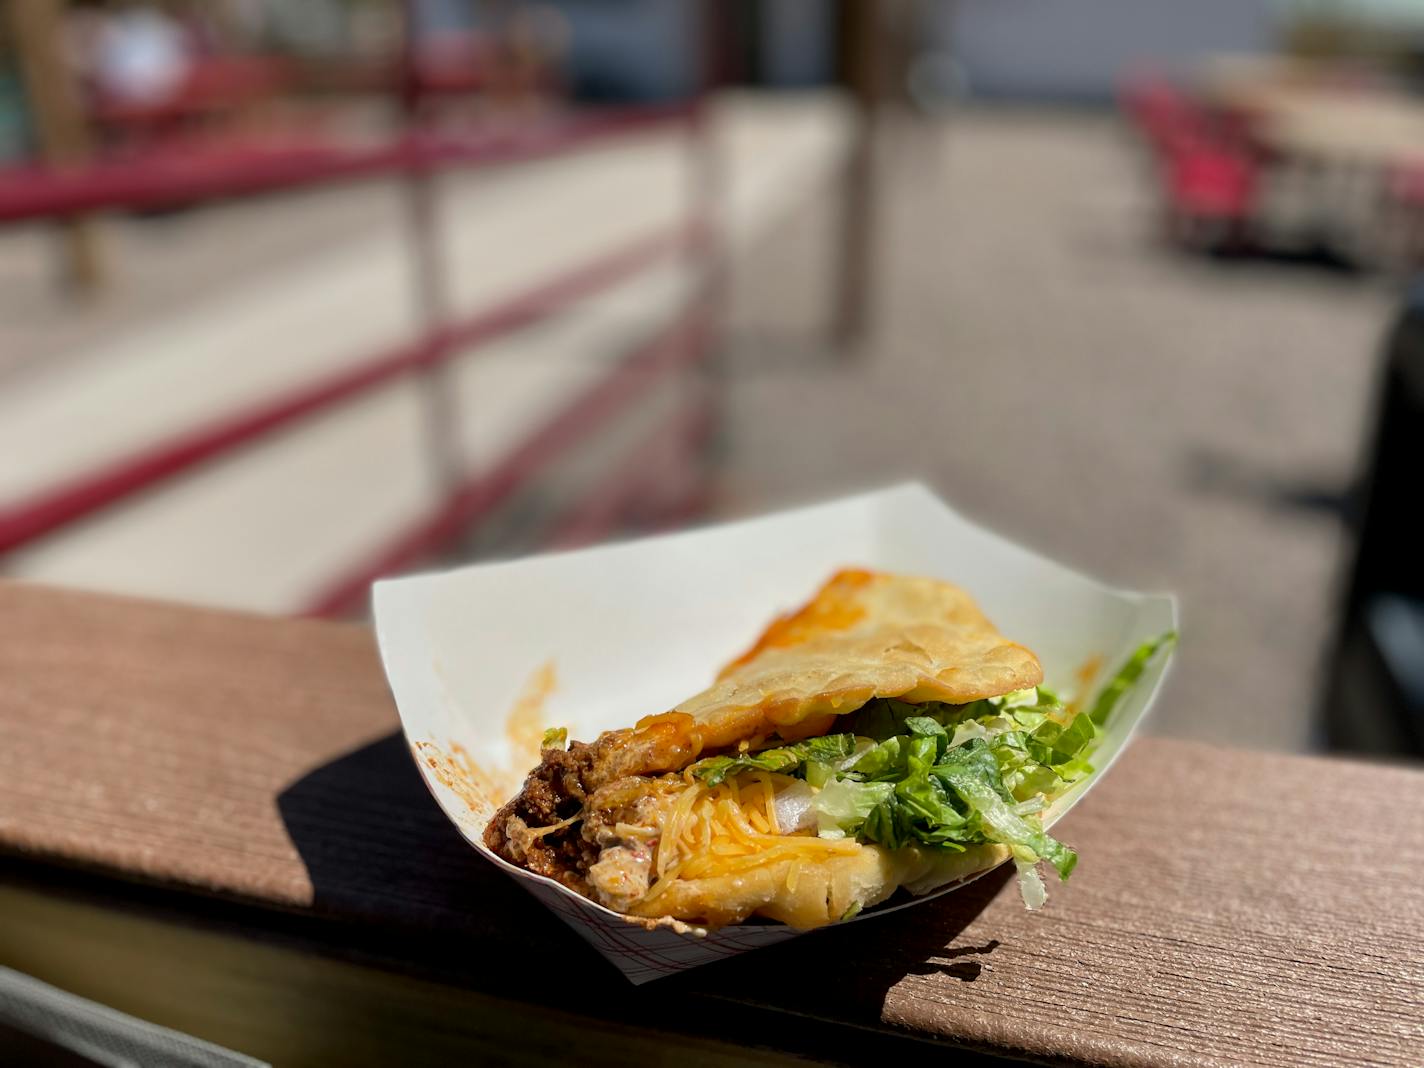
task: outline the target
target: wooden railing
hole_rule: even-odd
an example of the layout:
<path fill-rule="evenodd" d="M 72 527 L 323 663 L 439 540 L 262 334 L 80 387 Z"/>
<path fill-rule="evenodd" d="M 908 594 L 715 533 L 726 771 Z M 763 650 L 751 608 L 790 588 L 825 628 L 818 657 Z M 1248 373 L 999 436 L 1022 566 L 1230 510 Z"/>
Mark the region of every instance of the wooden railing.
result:
<path fill-rule="evenodd" d="M 633 990 L 567 927 L 461 840 L 427 795 L 401 740 L 369 629 L 355 624 L 261 618 L 0 583 L 0 963 L 134 1014 L 278 1063 L 374 1064 L 451 1057 L 616 1064 L 649 1059 L 779 1063 L 791 1056 L 860 1061 L 942 1057 L 949 1046 L 1056 1065 L 1417 1065 L 1424 1018 L 1423 772 L 1344 761 L 1263 754 L 1152 738 L 1135 743 L 1099 787 L 1055 830 L 1083 859 L 1041 912 L 1026 913 L 1007 874 L 911 909 L 766 949 Z"/>

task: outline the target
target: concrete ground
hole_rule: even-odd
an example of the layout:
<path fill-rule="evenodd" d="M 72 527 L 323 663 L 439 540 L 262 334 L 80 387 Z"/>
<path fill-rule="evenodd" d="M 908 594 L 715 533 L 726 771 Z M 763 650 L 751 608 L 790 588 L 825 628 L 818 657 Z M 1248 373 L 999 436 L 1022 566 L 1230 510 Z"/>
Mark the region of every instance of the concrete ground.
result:
<path fill-rule="evenodd" d="M 1333 515 L 1291 503 L 1299 497 L 1342 491 L 1355 469 L 1383 332 L 1394 307 L 1391 286 L 1293 265 L 1213 262 L 1170 252 L 1159 243 L 1143 168 L 1118 123 L 1108 116 L 982 110 L 898 131 L 887 152 L 875 330 L 857 355 L 842 362 L 808 361 L 789 321 L 813 315 L 815 287 L 802 278 L 790 300 L 774 280 L 805 276 L 824 236 L 809 217 L 763 248 L 764 261 L 744 265 L 738 316 L 748 325 L 731 382 L 729 508 L 743 512 L 917 474 L 963 510 L 1003 533 L 1120 586 L 1177 591 L 1184 625 L 1180 661 L 1150 729 L 1164 734 L 1282 749 L 1310 748 L 1322 644 L 1329 631 L 1342 538 Z"/>
<path fill-rule="evenodd" d="M 833 168 L 836 120 L 814 110 L 754 118 L 728 128 L 736 240 L 720 515 L 741 515 L 917 475 L 985 524 L 1114 583 L 1180 593 L 1184 634 L 1179 667 L 1151 728 L 1161 733 L 1288 750 L 1311 746 L 1313 697 L 1341 546 L 1334 517 L 1289 503 L 1294 494 L 1342 489 L 1355 467 L 1381 335 L 1393 307 L 1390 286 L 1281 265 L 1209 262 L 1170 253 L 1157 241 L 1142 167 L 1115 120 L 1092 114 L 974 110 L 891 131 L 879 204 L 873 329 L 856 352 L 836 355 L 824 335 L 835 212 L 824 181 Z M 121 226 L 120 250 L 138 267 L 118 294 L 83 315 L 53 298 L 45 277 L 45 235 L 31 230 L 0 234 L 0 503 L 241 396 L 255 396 L 405 329 L 408 296 L 390 191 L 372 187 Z M 140 500 L 117 514 L 11 557 L 1 568 L 15 576 L 277 610 L 297 601 L 319 561 L 361 551 L 370 538 L 351 517 L 396 522 L 426 506 L 417 400 L 395 391 Z M 534 278 L 561 248 L 600 248 L 632 202 L 648 217 L 628 224 L 628 237 L 678 209 L 677 161 L 651 147 L 570 170 L 458 183 L 452 244 L 462 294 L 510 285 L 511 262 Z M 544 404 L 548 390 L 528 372 L 587 349 L 589 334 L 566 324 L 525 349 L 496 354 L 471 392 L 479 412 L 512 390 Z M 643 315 L 666 296 L 633 290 L 614 301 Z M 780 170 L 796 133 L 831 128 Z M 518 405 L 503 405 L 503 433 L 517 434 Z M 299 350 L 275 349 L 277 336 L 307 339 Z M 655 197 L 636 183 L 657 172 Z"/>

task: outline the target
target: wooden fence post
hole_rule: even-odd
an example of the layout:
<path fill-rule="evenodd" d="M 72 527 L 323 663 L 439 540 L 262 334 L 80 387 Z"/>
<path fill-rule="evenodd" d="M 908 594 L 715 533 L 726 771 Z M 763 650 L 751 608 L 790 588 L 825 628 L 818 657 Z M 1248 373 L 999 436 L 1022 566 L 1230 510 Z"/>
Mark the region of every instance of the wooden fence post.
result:
<path fill-rule="evenodd" d="M 62 50 L 62 0 L 10 0 L 6 5 L 23 79 L 28 110 L 41 157 L 51 165 L 70 166 L 85 163 L 90 156 L 90 138 L 76 88 Z M 101 288 L 106 278 L 97 223 L 93 216 L 73 216 L 60 222 L 66 281 L 83 294 L 93 294 Z"/>

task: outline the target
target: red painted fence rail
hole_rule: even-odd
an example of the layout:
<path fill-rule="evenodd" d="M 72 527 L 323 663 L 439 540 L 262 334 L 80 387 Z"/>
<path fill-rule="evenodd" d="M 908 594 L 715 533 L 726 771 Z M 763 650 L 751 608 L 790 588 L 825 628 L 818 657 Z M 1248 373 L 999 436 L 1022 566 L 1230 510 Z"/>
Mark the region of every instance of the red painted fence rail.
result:
<path fill-rule="evenodd" d="M 241 446 L 246 445 L 313 414 L 365 394 L 402 375 L 431 368 L 454 357 L 463 350 L 513 332 L 566 309 L 569 304 L 633 276 L 653 263 L 696 246 L 702 240 L 701 230 L 680 228 L 641 239 L 544 283 L 494 309 L 485 310 L 266 401 L 218 419 L 0 510 L 0 553 L 11 550 Z"/>
<path fill-rule="evenodd" d="M 473 474 L 428 515 L 336 579 L 311 599 L 303 614 L 321 616 L 340 615 L 362 607 L 372 581 L 422 561 L 450 544 L 470 525 L 493 511 L 561 454 L 619 414 L 672 371 L 698 361 L 705 353 L 710 311 L 705 300 L 695 300 L 667 325 L 487 470 Z"/>
<path fill-rule="evenodd" d="M 356 147 L 308 143 L 178 151 L 152 150 L 141 156 L 103 161 L 69 169 L 29 168 L 0 171 L 0 222 L 58 218 L 102 210 L 161 208 L 356 179 L 403 175 L 413 181 L 436 169 L 525 162 L 595 145 L 609 138 L 679 122 L 693 133 L 705 129 L 700 99 L 669 106 L 570 113 L 542 123 L 462 135 L 416 129 L 390 142 Z M 706 267 L 714 253 L 705 201 L 676 228 L 642 238 L 541 284 L 495 307 L 461 318 L 441 317 L 416 338 L 238 411 L 230 412 L 0 509 L 0 555 L 299 422 L 411 374 L 429 372 L 466 350 L 538 322 L 675 255 L 697 255 Z M 616 418 L 669 373 L 705 356 L 712 304 L 710 286 L 703 286 L 677 317 L 487 469 L 464 476 L 430 513 L 322 586 L 304 608 L 307 615 L 335 615 L 362 607 L 371 582 L 446 548 L 570 448 Z M 696 460 L 711 416 L 706 403 L 685 403 L 674 418 L 643 442 L 556 525 L 554 540 L 565 545 L 606 534 L 629 508 L 655 509 L 657 515 L 683 514 L 705 495 Z M 655 472 L 669 476 L 674 494 L 653 483 Z M 430 233 L 416 233 L 416 241 L 429 243 Z"/>
<path fill-rule="evenodd" d="M 313 185 L 459 166 L 463 168 L 530 161 L 593 145 L 612 137 L 697 118 L 697 103 L 574 113 L 539 124 L 464 134 L 416 130 L 387 143 L 351 146 L 311 144 L 233 149 L 156 150 L 140 156 L 95 162 L 72 168 L 24 167 L 0 171 L 0 222 L 53 218 L 105 210 L 175 207 L 216 198 L 245 196 Z"/>

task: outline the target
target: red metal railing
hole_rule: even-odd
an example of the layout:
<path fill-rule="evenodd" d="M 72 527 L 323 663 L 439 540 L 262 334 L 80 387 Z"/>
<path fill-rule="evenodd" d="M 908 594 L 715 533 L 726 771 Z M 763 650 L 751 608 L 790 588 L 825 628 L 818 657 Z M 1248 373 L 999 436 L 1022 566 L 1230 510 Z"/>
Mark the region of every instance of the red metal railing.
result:
<path fill-rule="evenodd" d="M 525 126 L 462 134 L 417 130 L 387 143 L 368 145 L 301 145 L 231 149 L 154 150 L 135 157 L 91 163 L 74 168 L 22 167 L 0 171 L 0 222 L 59 217 L 115 209 L 157 209 L 217 198 L 238 197 L 347 180 L 373 178 L 448 167 L 505 164 L 537 160 L 620 136 L 693 119 L 697 109 L 696 103 L 575 113 Z"/>
<path fill-rule="evenodd" d="M 650 236 L 540 285 L 498 307 L 440 327 L 426 335 L 241 411 L 233 412 L 0 510 L 0 553 L 14 549 L 121 500 L 312 415 L 380 388 L 395 378 L 442 364 L 464 350 L 533 324 L 676 253 L 694 247 L 701 239 L 701 230 L 689 229 Z"/>
<path fill-rule="evenodd" d="M 454 544 L 471 524 L 488 515 L 564 453 L 619 415 L 667 375 L 700 359 L 706 351 L 715 277 L 709 203 L 714 195 L 705 148 L 693 156 L 699 180 L 694 182 L 688 221 L 676 229 L 643 238 L 537 286 L 510 301 L 462 318 L 449 315 L 431 172 L 444 168 L 508 164 L 545 158 L 621 136 L 678 124 L 696 136 L 706 130 L 700 98 L 670 106 L 571 113 L 525 125 L 454 133 L 415 127 L 421 86 L 407 48 L 403 99 L 410 130 L 394 140 L 370 145 L 250 143 L 244 147 L 150 148 L 139 154 L 67 168 L 35 167 L 0 171 L 0 222 L 60 218 L 104 210 L 161 208 L 357 179 L 402 175 L 410 190 L 409 230 L 422 332 L 415 339 L 151 446 L 0 510 L 0 553 L 19 547 L 290 426 L 412 374 L 427 375 L 433 460 L 444 483 L 442 500 L 431 512 L 320 587 L 304 608 L 307 614 L 332 615 L 359 607 L 372 581 Z M 678 253 L 699 259 L 706 269 L 698 298 L 673 321 L 487 468 L 470 474 L 451 467 L 452 408 L 440 368 L 469 348 L 524 328 Z M 663 517 L 696 505 L 705 491 L 698 483 L 696 455 L 710 418 L 705 389 L 697 389 L 691 402 L 571 509 L 553 531 L 560 543 L 608 532 L 624 510 L 655 496 Z M 676 476 L 673 494 L 652 482 L 659 473 Z M 658 463 L 638 462 L 647 449 L 660 451 Z"/>
<path fill-rule="evenodd" d="M 693 511 L 706 494 L 705 480 L 694 459 L 705 449 L 711 428 L 710 412 L 702 397 L 686 402 L 627 454 L 606 479 L 599 482 L 557 520 L 544 542 L 550 549 L 569 549 L 589 545 L 613 534 L 630 511 L 643 526 L 659 526 Z"/>
<path fill-rule="evenodd" d="M 499 306 L 459 319 L 438 318 L 416 339 L 139 451 L 0 510 L 0 553 L 15 549 L 312 416 L 385 386 L 404 374 L 430 373 L 470 348 L 529 326 L 679 253 L 707 259 L 711 248 L 705 209 L 675 230 L 648 236 L 542 284 Z M 500 163 L 537 158 L 673 119 L 699 129 L 700 111 L 691 105 L 583 120 L 558 129 L 462 141 L 414 136 L 393 147 L 355 155 L 192 163 L 179 160 L 151 171 L 114 163 L 82 172 L 51 172 L 32 184 L 13 174 L 0 178 L 0 220 L 60 215 L 106 207 L 151 207 L 218 195 L 237 195 L 349 177 L 420 173 L 437 166 Z M 713 271 L 700 299 L 682 315 L 488 469 L 462 478 L 434 511 L 320 588 L 304 607 L 305 614 L 336 615 L 359 608 L 372 581 L 436 553 L 498 507 L 563 453 L 623 411 L 666 373 L 701 358 L 706 345 Z M 639 451 L 573 508 L 551 535 L 559 545 L 613 528 L 621 512 L 647 493 L 654 466 L 639 462 Z M 697 435 L 688 428 L 706 425 L 707 408 L 693 405 L 645 448 L 695 449 Z M 663 513 L 694 507 L 702 492 L 685 475 L 690 463 L 681 463 L 678 502 Z"/>
<path fill-rule="evenodd" d="M 428 515 L 319 591 L 307 604 L 305 615 L 338 615 L 360 606 L 373 580 L 401 570 L 441 550 L 482 517 L 489 515 L 549 464 L 634 402 L 672 371 L 703 357 L 708 327 L 706 306 L 696 302 L 526 439 L 487 470 L 471 475 Z"/>

